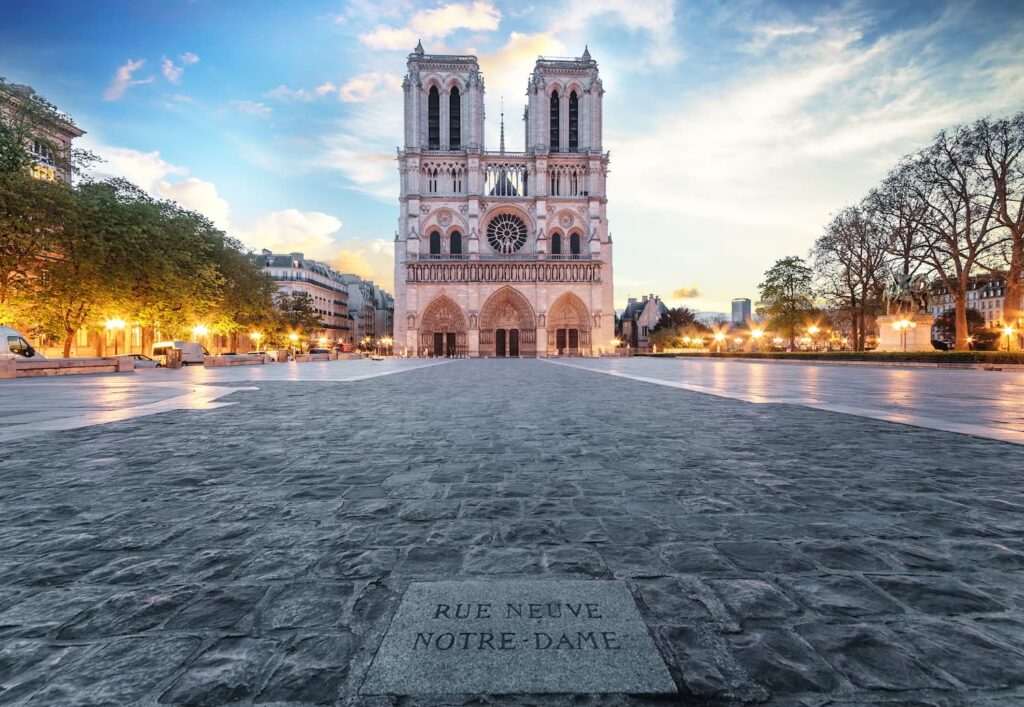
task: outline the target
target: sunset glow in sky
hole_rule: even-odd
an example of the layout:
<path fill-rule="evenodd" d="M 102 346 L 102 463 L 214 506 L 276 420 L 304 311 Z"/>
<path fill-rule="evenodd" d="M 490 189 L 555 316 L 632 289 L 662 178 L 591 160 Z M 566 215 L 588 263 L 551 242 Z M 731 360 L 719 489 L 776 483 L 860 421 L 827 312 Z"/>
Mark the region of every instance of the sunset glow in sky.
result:
<path fill-rule="evenodd" d="M 754 297 L 763 272 L 777 257 L 805 253 L 832 213 L 860 198 L 899 159 L 944 126 L 1024 108 L 1024 6 L 1014 2 L 743 2 L 583 0 L 531 4 L 475 1 L 453 3 L 183 0 L 160 2 L 36 2 L 5 2 L 0 27 L 0 76 L 30 85 L 70 114 L 88 134 L 80 143 L 105 159 L 96 174 L 125 176 L 151 192 L 202 212 L 253 248 L 303 252 L 391 287 L 398 186 L 395 150 L 402 138 L 401 84 L 407 55 L 421 38 L 428 53 L 475 53 L 480 59 L 487 90 L 487 148 L 497 149 L 499 100 L 503 97 L 509 150 L 522 149 L 522 109 L 528 76 L 537 55 L 579 56 L 587 44 L 600 67 L 605 88 L 605 148 L 611 151 L 608 213 L 615 246 L 616 301 L 650 292 L 699 310 L 726 311 L 731 297 Z"/>

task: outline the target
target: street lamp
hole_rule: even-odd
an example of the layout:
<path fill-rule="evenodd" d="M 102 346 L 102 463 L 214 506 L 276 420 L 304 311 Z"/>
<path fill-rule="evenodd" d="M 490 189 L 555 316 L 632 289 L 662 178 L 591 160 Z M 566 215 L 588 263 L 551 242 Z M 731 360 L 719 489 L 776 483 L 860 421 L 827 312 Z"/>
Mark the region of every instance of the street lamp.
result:
<path fill-rule="evenodd" d="M 755 350 L 759 350 L 759 344 L 760 340 L 764 335 L 763 330 L 755 328 L 751 330 L 751 335 L 750 335 L 753 340 Z"/>
<path fill-rule="evenodd" d="M 1003 332 L 1006 337 L 1006 351 L 1009 352 L 1010 348 L 1011 335 L 1013 334 L 1013 328 L 1010 324 L 1004 327 Z"/>
<path fill-rule="evenodd" d="M 907 330 L 909 329 L 916 328 L 916 322 L 910 321 L 906 319 L 902 319 L 893 323 L 893 328 L 900 332 L 901 338 L 902 349 L 905 353 L 907 349 Z"/>
<path fill-rule="evenodd" d="M 253 341 L 257 351 L 259 350 L 259 342 L 263 335 L 259 332 L 253 332 L 249 334 L 251 341 Z"/>
<path fill-rule="evenodd" d="M 393 343 L 392 337 L 386 336 L 381 339 L 380 342 L 383 346 L 386 352 L 390 350 Z"/>
<path fill-rule="evenodd" d="M 126 326 L 125 320 L 115 318 L 105 321 L 105 328 L 109 331 L 114 331 L 115 353 L 116 357 L 118 354 L 118 333 L 124 330 Z"/>
<path fill-rule="evenodd" d="M 318 342 L 319 343 L 321 348 L 325 348 L 328 342 L 327 338 L 323 336 L 319 337 Z"/>
<path fill-rule="evenodd" d="M 716 342 L 717 346 L 717 351 L 721 352 L 722 343 L 726 337 L 725 332 L 719 331 L 714 334 L 714 338 Z"/>

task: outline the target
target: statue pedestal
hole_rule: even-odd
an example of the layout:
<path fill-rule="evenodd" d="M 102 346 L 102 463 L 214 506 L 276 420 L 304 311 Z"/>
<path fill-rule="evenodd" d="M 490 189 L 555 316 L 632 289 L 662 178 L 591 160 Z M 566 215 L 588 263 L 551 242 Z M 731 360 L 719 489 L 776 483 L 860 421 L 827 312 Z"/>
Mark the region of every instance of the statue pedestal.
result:
<path fill-rule="evenodd" d="M 931 341 L 931 331 L 934 318 L 929 314 L 920 312 L 915 314 L 882 315 L 877 318 L 879 333 L 877 351 L 898 352 L 911 352 L 930 351 L 934 350 Z"/>

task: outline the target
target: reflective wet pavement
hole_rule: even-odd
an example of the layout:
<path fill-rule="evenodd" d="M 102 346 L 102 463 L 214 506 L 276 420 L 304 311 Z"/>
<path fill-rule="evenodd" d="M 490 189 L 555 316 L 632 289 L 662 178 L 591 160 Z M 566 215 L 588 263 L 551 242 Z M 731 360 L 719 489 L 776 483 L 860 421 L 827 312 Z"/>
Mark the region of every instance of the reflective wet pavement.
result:
<path fill-rule="evenodd" d="M 685 703 L 991 705 L 1024 704 L 1024 447 L 795 405 L 754 404 L 537 361 L 457 361 L 362 380 L 254 381 L 239 368 L 210 383 L 235 390 L 215 401 L 225 407 L 171 411 L 7 442 L 0 470 L 0 704 L 394 704 L 358 692 L 389 622 L 409 582 L 470 579 L 617 579 L 625 582 Z M 616 695 L 422 696 L 402 704 L 647 704 L 647 697 Z M 135 406 L 156 402 L 155 394 L 124 391 L 124 400 Z M 43 400 L 45 381 L 16 385 Z M 168 382 L 168 376 L 144 375 L 135 381 Z"/>

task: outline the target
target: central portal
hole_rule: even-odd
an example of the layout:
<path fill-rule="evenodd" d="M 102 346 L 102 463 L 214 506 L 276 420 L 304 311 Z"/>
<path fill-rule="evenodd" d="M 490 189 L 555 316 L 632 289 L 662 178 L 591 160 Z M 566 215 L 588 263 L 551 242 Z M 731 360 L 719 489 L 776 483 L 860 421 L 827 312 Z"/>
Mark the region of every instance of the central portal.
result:
<path fill-rule="evenodd" d="M 519 344 L 519 329 L 507 329 L 502 328 L 495 331 L 495 353 L 496 357 L 517 357 L 520 355 Z"/>
<path fill-rule="evenodd" d="M 480 313 L 480 353 L 484 356 L 505 357 L 536 356 L 536 318 L 530 304 L 524 295 L 511 287 L 503 287 L 491 295 L 484 304 Z"/>

